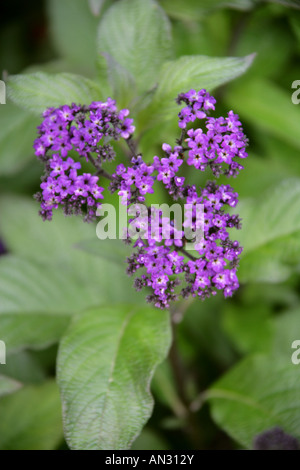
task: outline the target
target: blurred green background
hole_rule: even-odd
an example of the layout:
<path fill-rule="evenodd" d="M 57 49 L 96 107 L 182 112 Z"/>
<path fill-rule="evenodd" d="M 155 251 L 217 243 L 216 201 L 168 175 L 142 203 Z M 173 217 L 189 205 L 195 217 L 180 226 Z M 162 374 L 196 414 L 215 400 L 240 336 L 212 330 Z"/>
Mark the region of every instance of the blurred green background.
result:
<path fill-rule="evenodd" d="M 177 349 L 158 369 L 153 380 L 154 413 L 143 432 L 133 445 L 133 449 L 220 449 L 251 448 L 254 437 L 259 433 L 276 425 L 300 439 L 300 366 L 292 363 L 292 342 L 300 338 L 300 106 L 292 103 L 292 83 L 300 78 L 300 12 L 297 1 L 285 2 L 194 0 L 161 0 L 160 4 L 171 21 L 176 57 L 199 54 L 214 57 L 257 55 L 252 65 L 243 76 L 215 90 L 220 115 L 231 109 L 239 113 L 250 142 L 249 155 L 243 172 L 233 181 L 221 180 L 232 185 L 241 195 L 238 210 L 243 219 L 243 230 L 236 235 L 245 248 L 239 271 L 241 287 L 232 299 L 224 300 L 220 295 L 204 302 L 196 301 L 176 307 L 183 319 L 176 329 Z M 44 225 L 37 216 L 38 208 L 32 197 L 39 187 L 42 170 L 31 149 L 40 118 L 8 101 L 6 105 L 0 105 L 0 249 L 3 254 L 0 259 L 0 338 L 7 343 L 7 366 L 0 365 L 0 449 L 52 449 L 67 448 L 63 438 L 59 397 L 55 383 L 55 364 L 58 341 L 68 325 L 70 314 L 101 302 L 141 302 L 141 297 L 131 290 L 131 280 L 124 275 L 125 267 L 93 255 L 99 248 L 91 246 L 88 254 L 77 247 L 80 241 L 93 240 L 95 229 L 76 220 L 66 220 L 58 214 L 51 224 Z M 2 3 L 0 25 L 0 70 L 5 80 L 10 75 L 40 71 L 52 73 L 69 72 L 92 78 L 97 77 L 96 42 L 98 23 L 114 1 L 97 2 L 82 0 L 30 0 L 26 2 L 11 0 Z M 162 142 L 174 142 L 177 132 L 176 117 L 163 125 L 154 122 L 140 138 L 140 147 L 147 159 L 159 151 Z M 207 177 L 192 170 L 186 173 L 191 182 L 202 185 Z M 125 157 L 119 147 L 119 162 Z"/>

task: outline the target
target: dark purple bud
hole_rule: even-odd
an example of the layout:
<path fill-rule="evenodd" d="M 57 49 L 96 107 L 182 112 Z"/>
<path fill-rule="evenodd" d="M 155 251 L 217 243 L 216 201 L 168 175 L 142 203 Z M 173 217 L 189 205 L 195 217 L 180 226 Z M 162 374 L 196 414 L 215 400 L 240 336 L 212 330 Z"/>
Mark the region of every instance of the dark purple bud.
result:
<path fill-rule="evenodd" d="M 286 433 L 279 427 L 275 427 L 262 433 L 255 437 L 253 447 L 254 450 L 299 450 L 299 444 L 298 440 L 294 437 Z"/>
<path fill-rule="evenodd" d="M 4 242 L 0 239 L 0 256 L 2 256 L 8 254 L 8 252 L 5 245 L 4 246 Z"/>

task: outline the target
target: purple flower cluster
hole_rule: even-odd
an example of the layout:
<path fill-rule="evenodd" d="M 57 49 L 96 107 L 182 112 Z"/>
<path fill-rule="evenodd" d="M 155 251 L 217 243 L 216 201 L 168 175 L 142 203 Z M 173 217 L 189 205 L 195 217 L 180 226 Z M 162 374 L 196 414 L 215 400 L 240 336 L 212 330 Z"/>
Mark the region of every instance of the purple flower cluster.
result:
<path fill-rule="evenodd" d="M 229 176 L 236 176 L 243 167 L 236 159 L 243 159 L 247 157 L 246 148 L 248 141 L 244 134 L 238 116 L 231 111 L 226 118 L 221 117 L 219 118 L 208 117 L 207 114 L 210 110 L 215 110 L 215 106 L 216 100 L 204 90 L 197 93 L 192 89 L 189 93 L 179 95 L 178 100 L 179 103 L 183 102 L 188 105 L 179 113 L 179 127 L 185 129 L 188 123 L 193 122 L 197 119 L 205 119 L 205 130 L 199 127 L 195 129 L 188 130 L 186 140 L 189 150 L 187 164 L 203 171 L 209 166 L 215 176 L 222 174 Z"/>
<path fill-rule="evenodd" d="M 185 129 L 189 123 L 193 122 L 197 119 L 202 119 L 207 117 L 207 112 L 211 110 L 215 110 L 215 106 L 216 102 L 215 98 L 208 93 L 204 88 L 198 92 L 192 89 L 189 92 L 180 94 L 177 99 L 177 103 L 180 104 L 183 102 L 187 105 L 179 112 L 179 128 Z"/>
<path fill-rule="evenodd" d="M 94 102 L 89 106 L 79 106 L 75 104 L 71 106 L 64 105 L 56 109 L 52 108 L 46 110 L 43 114 L 44 120 L 38 128 L 39 135 L 34 144 L 35 154 L 45 165 L 45 173 L 41 187 L 42 191 L 35 196 L 41 203 L 41 209 L 40 213 L 44 220 L 51 220 L 53 209 L 57 209 L 60 204 L 64 208 L 65 215 L 77 214 L 84 215 L 84 221 L 91 221 L 95 219 L 97 209 L 100 205 L 99 199 L 103 198 L 102 194 L 103 188 L 97 184 L 100 177 L 87 173 L 81 175 L 77 173 L 81 168 L 81 164 L 68 157 L 70 151 L 75 151 L 79 158 L 83 157 L 93 164 L 100 176 L 103 162 L 113 160 L 115 156 L 114 148 L 109 144 L 109 140 L 130 139 L 134 131 L 133 120 L 128 118 L 129 112 L 126 108 L 118 112 L 114 100 L 108 98 L 107 102 Z"/>
<path fill-rule="evenodd" d="M 171 301 L 177 300 L 179 295 L 186 297 L 190 295 L 203 299 L 211 295 L 215 295 L 218 290 L 222 290 L 225 297 L 231 296 L 239 286 L 236 274 L 238 259 L 242 249 L 237 241 L 230 241 L 228 229 L 233 227 L 240 228 L 240 220 L 238 216 L 229 214 L 224 211 L 225 206 L 235 207 L 237 203 L 237 195 L 228 184 L 219 186 L 211 182 L 198 194 L 195 186 L 184 188 L 185 202 L 188 208 L 183 226 L 196 234 L 198 220 L 196 211 L 199 206 L 204 208 L 203 227 L 203 237 L 194 244 L 193 255 L 184 249 L 188 241 L 182 231 L 180 239 L 174 236 L 180 232 L 173 227 L 170 238 L 164 239 L 163 234 L 169 227 L 168 222 L 161 224 L 159 236 L 153 230 L 151 224 L 153 220 L 149 215 L 148 236 L 138 239 L 134 246 L 138 250 L 128 260 L 128 272 L 131 276 L 143 267 L 147 272 L 136 279 L 135 286 L 139 290 L 143 287 L 150 287 L 153 292 L 147 299 L 161 309 L 169 307 Z M 180 292 L 176 287 L 183 282 L 177 278 L 180 274 L 184 275 L 185 285 Z M 138 218 L 138 223 L 142 220 Z"/>
<path fill-rule="evenodd" d="M 154 192 L 153 186 L 155 179 L 152 175 L 154 170 L 154 166 L 148 165 L 143 161 L 141 156 L 131 159 L 132 166 L 127 168 L 122 164 L 117 166 L 116 172 L 113 176 L 115 181 L 111 186 L 111 190 L 118 190 L 118 193 L 121 198 L 124 205 L 129 205 L 130 202 L 145 202 L 145 194 Z"/>
<path fill-rule="evenodd" d="M 88 161 L 88 153 L 95 153 L 97 163 L 100 165 L 104 161 L 114 159 L 114 152 L 112 147 L 106 143 L 110 140 L 129 139 L 132 135 L 135 129 L 132 119 L 128 118 L 129 112 L 126 108 L 118 112 L 116 106 L 115 101 L 109 98 L 106 102 L 94 102 L 89 106 L 79 106 L 75 104 L 71 106 L 63 106 L 57 109 L 51 108 L 46 110 L 43 115 L 44 120 L 38 128 L 40 134 L 34 145 L 36 155 L 42 160 L 44 160 L 48 151 L 53 151 L 60 154 L 62 158 L 66 158 L 69 152 L 74 149 L 80 156 L 85 157 Z"/>
<path fill-rule="evenodd" d="M 105 188 L 99 187 L 97 183 L 99 179 L 97 176 L 93 176 L 89 173 L 78 175 L 77 170 L 81 170 L 81 164 L 69 157 L 64 161 L 58 154 L 54 154 L 51 159 L 47 162 L 49 176 L 46 177 L 41 185 L 42 192 L 40 196 L 41 206 L 41 214 L 44 220 L 51 220 L 53 209 L 57 209 L 59 205 L 63 206 L 66 215 L 76 214 L 77 215 L 85 213 L 85 221 L 95 220 L 97 208 L 101 205 L 99 200 L 103 199 L 102 192 Z"/>
<path fill-rule="evenodd" d="M 184 229 L 193 234 L 202 226 L 203 236 L 201 240 L 195 240 L 193 256 L 184 249 L 188 241 L 184 232 L 177 229 L 172 221 L 161 218 L 158 230 L 153 230 L 153 210 L 142 217 L 130 221 L 131 225 L 140 230 L 142 234 L 134 246 L 138 250 L 128 260 L 128 273 L 133 276 L 139 269 L 146 272 L 134 281 L 138 290 L 144 287 L 153 289 L 148 300 L 161 308 L 166 308 L 181 295 L 185 297 L 190 295 L 205 298 L 219 290 L 223 291 L 225 297 L 231 296 L 239 286 L 236 274 L 239 256 L 242 250 L 237 241 L 230 241 L 228 229 L 233 227 L 240 228 L 240 218 L 236 215 L 230 215 L 224 211 L 226 206 L 234 208 L 238 201 L 238 196 L 229 185 L 219 185 L 209 182 L 206 187 L 198 192 L 196 186 L 185 185 L 185 176 L 177 174 L 182 169 L 185 163 L 203 171 L 209 166 L 216 176 L 222 174 L 221 165 L 226 162 L 228 169 L 222 172 L 228 176 L 235 176 L 243 167 L 234 161 L 235 157 L 243 158 L 247 157 L 245 150 L 247 140 L 243 132 L 238 116 L 231 111 L 226 118 L 216 118 L 208 117 L 208 112 L 215 109 L 216 100 L 204 90 L 198 92 L 192 91 L 179 95 L 178 102 L 185 102 L 187 106 L 179 113 L 179 126 L 182 130 L 182 135 L 173 149 L 167 142 L 162 145 L 164 155 L 161 159 L 156 155 L 151 163 L 145 163 L 140 155 L 132 160 L 132 165 L 128 167 L 121 165 L 117 167 L 111 187 L 111 191 L 117 191 L 123 203 L 129 207 L 133 204 L 145 202 L 145 195 L 155 192 L 153 188 L 156 181 L 161 182 L 174 200 L 179 200 L 190 210 L 185 213 Z M 198 127 L 186 130 L 188 124 L 204 118 L 207 132 Z M 203 207 L 204 217 L 200 220 L 197 216 L 198 207 Z M 179 290 L 180 276 L 185 279 L 185 286 Z M 183 147 L 184 142 L 188 143 L 188 148 Z"/>
<path fill-rule="evenodd" d="M 129 276 L 142 272 L 135 280 L 136 290 L 145 288 L 151 291 L 146 299 L 160 308 L 168 308 L 172 301 L 190 296 L 204 298 L 222 291 L 225 297 L 231 296 L 239 286 L 237 275 L 238 260 L 242 250 L 238 242 L 230 240 L 229 229 L 241 227 L 239 216 L 227 213 L 225 208 L 234 208 L 238 201 L 238 194 L 228 185 L 218 185 L 214 182 L 209 182 L 202 188 L 186 184 L 185 171 L 189 165 L 203 171 L 209 167 L 216 177 L 222 174 L 235 177 L 242 168 L 236 159 L 248 157 L 245 149 L 248 141 L 244 134 L 238 115 L 230 111 L 227 117 L 209 117 L 210 110 L 215 110 L 216 101 L 206 90 L 192 91 L 178 96 L 177 101 L 186 105 L 178 114 L 181 135 L 174 146 L 163 143 L 161 157 L 155 156 L 151 162 L 146 163 L 141 155 L 136 153 L 132 135 L 134 131 L 133 120 L 128 118 L 128 109 L 118 112 L 114 100 L 108 99 L 105 103 L 95 102 L 88 106 L 63 106 L 57 109 L 49 109 L 44 114 L 44 120 L 39 128 L 39 136 L 34 145 L 37 157 L 45 163 L 45 174 L 37 198 L 41 203 L 41 214 L 44 219 L 51 219 L 53 210 L 62 205 L 66 214 L 83 214 L 85 222 L 95 219 L 97 209 L 101 204 L 103 188 L 98 184 L 100 174 L 111 181 L 109 189 L 112 193 L 117 191 L 122 203 L 127 207 L 130 218 L 129 227 L 124 228 L 127 234 L 127 243 L 133 243 L 134 253 L 127 259 Z M 146 205 L 147 194 L 154 194 L 156 184 L 162 184 L 174 201 L 179 201 L 177 205 L 184 209 L 184 220 L 181 226 L 157 209 Z M 109 140 L 126 139 L 131 155 L 129 167 L 120 163 L 112 175 L 103 170 L 102 162 L 114 159 L 114 152 Z M 94 173 L 80 173 L 81 164 L 68 156 L 71 149 L 94 166 Z M 133 205 L 139 206 L 134 219 L 132 209 Z"/>
<path fill-rule="evenodd" d="M 145 194 L 152 194 L 154 191 L 153 186 L 155 181 L 159 181 L 163 183 L 175 200 L 182 195 L 182 188 L 184 184 L 185 178 L 177 176 L 179 169 L 183 163 L 183 150 L 182 146 L 175 146 L 174 149 L 169 145 L 165 143 L 162 147 L 165 157 L 161 159 L 155 155 L 152 163 L 148 164 L 143 161 L 142 156 L 131 159 L 132 166 L 126 167 L 122 164 L 117 167 L 113 176 L 115 181 L 111 186 L 111 190 L 118 190 L 118 194 L 122 199 L 123 204 L 128 205 L 137 202 L 145 202 Z"/>

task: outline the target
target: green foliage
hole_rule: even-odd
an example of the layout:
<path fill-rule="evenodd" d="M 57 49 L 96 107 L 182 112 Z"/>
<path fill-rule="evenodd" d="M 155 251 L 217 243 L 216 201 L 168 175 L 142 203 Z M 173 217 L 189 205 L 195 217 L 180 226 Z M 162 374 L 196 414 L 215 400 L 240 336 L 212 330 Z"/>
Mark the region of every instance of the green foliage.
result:
<path fill-rule="evenodd" d="M 228 304 L 224 309 L 224 315 L 223 322 L 225 330 L 232 340 L 239 351 L 242 354 L 254 352 L 264 352 L 269 350 L 272 342 L 274 326 L 271 317 L 271 310 L 269 305 L 258 304 L 250 305 L 236 305 Z"/>
<path fill-rule="evenodd" d="M 177 19 L 184 20 L 194 20 L 197 18 L 201 18 L 213 10 L 220 8 L 229 7 L 235 8 L 243 10 L 247 10 L 251 8 L 254 4 L 255 0 L 204 0 L 200 1 L 194 0 L 189 0 L 183 3 L 182 1 L 178 0 L 160 0 L 160 2 L 169 15 Z"/>
<path fill-rule="evenodd" d="M 72 102 L 83 103 L 101 99 L 102 98 L 100 87 L 94 82 L 86 78 L 67 73 L 57 74 L 49 74 L 38 72 L 33 74 L 11 76 L 8 81 L 8 94 L 11 100 L 23 108 L 36 113 L 40 114 L 48 107 L 55 107 L 59 106 L 63 103 L 71 105 Z"/>
<path fill-rule="evenodd" d="M 188 56 L 182 57 L 174 61 L 168 62 L 163 66 L 158 82 L 159 83 L 153 99 L 153 107 L 157 108 L 157 113 L 161 120 L 161 114 L 169 117 L 176 114 L 178 107 L 174 100 L 182 90 L 197 89 L 205 88 L 211 90 L 237 77 L 245 72 L 252 63 L 254 56 L 253 55 L 243 58 L 211 58 L 203 56 Z"/>
<path fill-rule="evenodd" d="M 293 39 L 290 31 L 282 27 L 282 20 L 274 15 L 270 15 L 270 10 L 268 5 L 266 5 L 244 18 L 244 31 L 236 45 L 235 50 L 236 55 L 240 56 L 249 54 L 255 51 L 257 55 L 252 67 L 249 69 L 249 76 L 258 77 L 275 77 L 280 76 L 282 68 L 286 67 L 291 58 Z M 273 52 L 276 48 L 276 54 Z"/>
<path fill-rule="evenodd" d="M 244 229 L 237 235 L 244 249 L 241 268 L 239 274 L 243 281 L 254 281 L 279 282 L 286 279 L 291 273 L 291 268 L 299 265 L 300 244 L 299 205 L 300 183 L 298 179 L 288 179 L 271 189 L 265 194 L 256 199 L 246 201 L 241 207 L 240 213 L 244 221 Z"/>
<path fill-rule="evenodd" d="M 252 357 L 248 357 L 214 385 L 208 392 L 207 396 L 212 405 L 213 416 L 217 423 L 237 441 L 247 448 L 252 448 L 253 440 L 256 435 L 273 427 L 278 426 L 296 437 L 300 438 L 299 429 L 300 416 L 299 389 L 300 385 L 297 372 L 291 361 L 277 357 L 256 355 Z"/>
<path fill-rule="evenodd" d="M 7 105 L 0 107 L 0 144 L 1 148 L 0 161 L 0 175 L 5 175 L 12 174 L 23 167 L 32 158 L 33 152 L 32 146 L 36 134 L 35 127 L 39 124 L 39 120 L 29 115 L 25 111 L 21 110 L 16 106 L 12 104 L 7 104 Z M 19 138 L 15 138 L 16 133 L 18 134 Z"/>
<path fill-rule="evenodd" d="M 170 329 L 168 313 L 151 308 L 121 305 L 98 308 L 86 312 L 74 319 L 73 323 L 61 342 L 58 360 L 58 381 L 62 395 L 65 428 L 67 441 L 73 449 L 84 449 L 88 450 L 127 449 L 140 432 L 145 422 L 150 417 L 153 406 L 153 401 L 150 394 L 149 385 L 155 368 L 166 356 L 170 342 Z"/>
<path fill-rule="evenodd" d="M 0 402 L 0 412 L 1 416 L 0 427 L 0 449 L 11 450 L 48 450 L 55 449 L 63 439 L 61 423 L 61 415 L 59 407 L 59 395 L 57 386 L 54 381 L 47 381 L 42 385 L 25 387 L 21 390 L 11 395 L 2 398 Z"/>
<path fill-rule="evenodd" d="M 291 7 L 293 8 L 300 9 L 300 6 L 298 0 L 268 0 L 266 1 L 271 1 L 275 3 L 279 3 L 285 6 Z"/>
<path fill-rule="evenodd" d="M 15 380 L 5 376 L 1 375 L 0 378 L 0 397 L 2 397 L 4 396 L 12 393 L 15 392 L 22 387 L 22 384 L 21 384 Z"/>
<path fill-rule="evenodd" d="M 26 10 L 17 11 L 13 22 L 8 18 L 0 34 L 0 69 L 7 84 L 8 104 L 0 107 L 0 240 L 10 253 L 0 257 L 0 340 L 6 344 L 6 365 L 0 364 L 0 449 L 131 449 L 251 448 L 257 434 L 277 425 L 300 440 L 299 368 L 291 362 L 292 342 L 300 338 L 299 318 L 300 222 L 299 106 L 292 103 L 292 82 L 300 79 L 298 62 L 300 38 L 299 4 L 298 0 L 159 0 L 48 0 L 44 17 L 36 18 L 43 9 L 26 1 Z M 33 160 L 33 144 L 41 114 L 46 107 L 77 103 L 85 104 L 112 96 L 119 108 L 128 107 L 135 120 L 139 149 L 147 161 L 160 154 L 162 142 L 173 142 L 178 136 L 176 95 L 191 88 L 215 90 L 220 115 L 232 110 L 239 114 L 250 143 L 245 169 L 235 180 L 219 179 L 220 184 L 231 184 L 240 195 L 240 203 L 235 210 L 242 218 L 243 229 L 234 235 L 244 247 L 238 272 L 241 287 L 233 300 L 214 297 L 202 303 L 198 300 L 172 305 L 172 315 L 180 324 L 174 325 L 176 346 L 168 357 L 171 341 L 170 314 L 145 305 L 144 294 L 136 293 L 127 275 L 125 259 L 132 251 L 118 240 L 98 241 L 95 227 L 56 211 L 52 223 L 43 223 L 37 214 L 39 205 L 31 199 L 39 187 L 40 167 Z M 205 176 L 191 168 L 184 176 L 193 184 L 204 186 Z M 146 200 L 149 204 L 167 202 L 165 192 L 158 191 Z M 117 145 L 118 163 L 125 160 L 126 149 Z M 30 11 L 35 28 L 33 33 L 27 19 Z M 106 202 L 116 203 L 116 198 L 109 196 Z"/>
<path fill-rule="evenodd" d="M 298 124 L 300 117 L 300 109 L 292 103 L 291 96 L 292 95 L 291 82 L 286 91 L 268 80 L 257 78 L 257 79 L 245 82 L 231 89 L 227 96 L 227 101 L 245 119 L 276 137 L 276 135 L 289 144 L 293 145 L 299 149 L 300 145 Z M 243 92 L 247 86 L 247 93 Z"/>
<path fill-rule="evenodd" d="M 169 20 L 163 11 L 154 0 L 124 0 L 112 6 L 104 15 L 100 23 L 98 35 L 98 54 L 109 54 L 117 63 L 131 74 L 140 92 L 145 91 L 156 85 L 157 74 L 162 64 L 172 56 L 171 30 Z"/>
<path fill-rule="evenodd" d="M 1 260 L 0 267 L 0 323 L 1 337 L 6 343 L 9 350 L 27 347 L 41 348 L 58 341 L 64 332 L 71 315 L 98 304 L 110 302 L 141 302 L 144 298 L 132 292 L 132 281 L 125 275 L 125 265 L 97 259 L 76 247 L 85 237 L 90 238 L 95 234 L 94 227 L 87 227 L 78 219 L 66 219 L 58 212 L 55 224 L 46 224 L 38 217 L 36 204 L 21 197 L 15 198 L 3 198 L 0 202 L 2 212 L 0 234 L 10 241 L 8 245 L 15 255 L 10 255 Z M 119 288 L 116 290 L 111 278 L 118 283 Z M 28 241 L 24 245 L 24 238 Z"/>

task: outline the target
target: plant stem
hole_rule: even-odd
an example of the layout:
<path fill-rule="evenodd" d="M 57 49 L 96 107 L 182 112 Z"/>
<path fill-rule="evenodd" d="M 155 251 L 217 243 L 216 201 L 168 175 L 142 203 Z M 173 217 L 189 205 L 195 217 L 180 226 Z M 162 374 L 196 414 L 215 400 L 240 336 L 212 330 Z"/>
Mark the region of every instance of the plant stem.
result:
<path fill-rule="evenodd" d="M 137 144 L 131 137 L 128 139 L 126 139 L 126 142 L 129 149 L 131 153 L 131 157 L 135 157 L 137 154 Z M 131 161 L 131 158 L 130 159 Z"/>
<path fill-rule="evenodd" d="M 103 169 L 98 166 L 95 160 L 89 152 L 87 154 L 87 158 L 97 171 L 95 174 L 95 176 L 100 176 L 100 175 L 106 178 L 111 181 L 115 180 L 114 179 L 112 175 L 111 175 Z"/>
<path fill-rule="evenodd" d="M 199 449 L 201 438 L 202 433 L 194 413 L 190 406 L 190 400 L 186 389 L 186 385 L 189 380 L 189 377 L 183 362 L 178 348 L 176 322 L 173 320 L 179 316 L 176 311 L 171 312 L 173 340 L 169 355 L 169 361 L 173 374 L 178 394 L 181 401 L 185 408 L 186 429 L 185 430 L 195 449 Z"/>
<path fill-rule="evenodd" d="M 95 174 L 97 176 L 102 176 L 111 181 L 114 181 L 114 179 L 112 175 L 111 175 L 103 169 L 99 169 Z"/>
<path fill-rule="evenodd" d="M 180 138 L 177 140 L 177 144 L 181 146 L 182 146 L 182 144 L 186 136 L 186 129 L 182 129 Z"/>
<path fill-rule="evenodd" d="M 188 253 L 185 249 L 181 247 L 182 248 L 178 248 L 178 252 L 179 251 L 190 259 L 190 260 L 195 261 L 198 259 L 196 258 L 192 255 Z"/>

